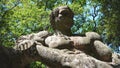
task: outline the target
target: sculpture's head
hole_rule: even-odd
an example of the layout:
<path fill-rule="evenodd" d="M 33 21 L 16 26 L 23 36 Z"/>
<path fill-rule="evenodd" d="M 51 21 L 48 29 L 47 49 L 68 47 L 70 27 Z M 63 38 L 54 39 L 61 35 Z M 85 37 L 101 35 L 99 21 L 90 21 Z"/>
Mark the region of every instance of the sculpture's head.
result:
<path fill-rule="evenodd" d="M 53 29 L 56 30 L 60 31 L 64 34 L 66 33 L 64 32 L 70 31 L 72 26 L 73 26 L 73 18 L 74 14 L 71 9 L 67 6 L 63 6 L 59 7 L 53 10 L 50 15 L 50 22 Z"/>

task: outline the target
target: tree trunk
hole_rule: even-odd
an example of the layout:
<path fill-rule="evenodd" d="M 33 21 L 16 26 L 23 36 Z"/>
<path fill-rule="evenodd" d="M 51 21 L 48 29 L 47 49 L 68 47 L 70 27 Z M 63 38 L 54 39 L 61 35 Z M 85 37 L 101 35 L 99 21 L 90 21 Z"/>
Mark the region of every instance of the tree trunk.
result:
<path fill-rule="evenodd" d="M 8 48 L 3 46 L 0 46 L 0 68 L 26 68 L 28 64 L 39 59 L 39 57 L 30 55 L 28 52 L 28 50 L 24 51 L 24 52 L 16 50 L 12 48 Z"/>

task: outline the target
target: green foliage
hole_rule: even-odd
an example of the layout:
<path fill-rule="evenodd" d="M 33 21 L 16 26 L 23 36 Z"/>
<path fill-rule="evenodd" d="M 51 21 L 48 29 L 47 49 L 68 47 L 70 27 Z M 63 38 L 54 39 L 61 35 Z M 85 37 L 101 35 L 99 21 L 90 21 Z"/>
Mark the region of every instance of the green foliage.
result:
<path fill-rule="evenodd" d="M 14 1 L 10 2 L 12 1 L 4 2 L 7 3 L 3 6 L 5 6 L 7 10 L 3 11 L 4 13 L 0 15 L 4 15 L 0 17 L 2 17 L 1 22 L 2 24 L 0 28 L 1 28 L 1 33 L 0 31 L 1 37 L 1 43 L 2 41 L 1 45 L 11 46 L 14 45 L 15 42 L 14 42 L 19 36 L 27 34 L 34 32 L 37 32 L 42 30 L 49 29 L 49 15 L 50 11 L 45 11 L 44 12 L 45 8 L 43 5 L 41 8 L 38 8 L 37 3 L 34 2 L 30 0 L 24 0 L 17 3 L 19 4 L 15 5 Z M 14 5 L 12 7 L 8 5 L 10 4 L 9 3 Z"/>
<path fill-rule="evenodd" d="M 13 1 L 9 2 L 5 0 L 1 0 L 0 5 L 0 45 L 4 45 L 5 44 L 7 46 L 13 45 L 14 44 L 10 42 L 13 42 L 13 38 L 11 38 L 12 36 L 9 28 L 10 24 L 9 26 L 9 20 L 11 19 L 7 18 L 12 14 L 14 13 L 11 11 L 15 6 L 16 8 L 16 4 L 17 6 L 19 2 L 17 1 L 11 0 Z M 14 6 L 13 4 L 14 2 Z"/>
<path fill-rule="evenodd" d="M 91 1 L 92 0 L 86 0 L 83 6 L 83 3 L 80 8 L 80 6 L 81 5 L 77 5 L 77 3 L 75 9 L 77 6 L 79 7 L 75 10 L 75 14 L 74 21 L 75 19 L 75 24 L 72 29 L 73 33 L 83 33 L 84 34 L 86 32 L 90 31 L 94 31 L 100 33 L 102 33 L 103 29 L 101 30 L 99 30 L 101 22 L 102 22 L 101 19 L 102 13 L 100 11 L 100 7 L 101 9 L 100 3 Z M 79 10 L 80 9 L 82 10 Z"/>
<path fill-rule="evenodd" d="M 102 4 L 102 8 L 101 11 L 104 15 L 103 14 L 103 19 L 102 20 L 104 21 L 104 25 L 106 32 L 107 41 L 112 42 L 113 45 L 119 46 L 120 44 L 119 40 L 120 42 L 120 4 L 119 6 L 120 2 L 119 0 L 110 0 L 112 1 L 106 0 L 100 0 L 101 4 Z"/>
<path fill-rule="evenodd" d="M 46 66 L 40 62 L 38 61 L 34 62 L 32 62 L 30 66 L 30 68 L 46 68 Z"/>

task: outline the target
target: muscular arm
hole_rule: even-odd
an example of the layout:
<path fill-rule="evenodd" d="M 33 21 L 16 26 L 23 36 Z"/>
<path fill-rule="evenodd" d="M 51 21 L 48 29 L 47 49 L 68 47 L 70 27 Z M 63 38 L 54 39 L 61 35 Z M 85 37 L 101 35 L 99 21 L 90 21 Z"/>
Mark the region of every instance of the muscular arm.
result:
<path fill-rule="evenodd" d="M 85 67 L 90 68 L 112 68 L 110 65 L 104 62 L 98 60 L 87 55 L 86 54 L 79 51 L 78 51 L 77 55 L 74 51 L 73 54 L 68 54 L 66 50 L 64 53 L 64 50 L 55 49 L 51 48 L 49 48 L 42 46 L 37 45 L 36 47 L 39 55 L 42 57 L 40 58 L 44 58 L 46 59 L 40 61 L 46 64 L 52 68 L 87 68 Z M 48 63 L 49 62 L 51 63 Z"/>
<path fill-rule="evenodd" d="M 30 35 L 21 36 L 16 42 L 16 46 L 14 46 L 14 49 L 19 50 L 24 50 L 30 47 L 35 44 L 42 43 L 44 46 L 45 43 L 44 42 L 46 37 L 50 35 L 51 34 L 47 31 L 41 31 L 37 33 L 28 34 Z"/>

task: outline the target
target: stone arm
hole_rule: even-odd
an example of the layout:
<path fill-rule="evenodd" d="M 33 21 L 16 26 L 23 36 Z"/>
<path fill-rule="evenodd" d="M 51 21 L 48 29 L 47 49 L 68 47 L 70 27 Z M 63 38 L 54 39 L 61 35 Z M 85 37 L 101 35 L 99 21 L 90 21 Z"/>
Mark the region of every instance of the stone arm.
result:
<path fill-rule="evenodd" d="M 113 62 L 115 63 L 110 64 L 112 63 L 108 63 L 101 61 L 100 61 L 90 56 L 89 56 L 82 52 L 78 50 L 78 51 L 73 52 L 69 52 L 69 50 L 62 50 L 51 48 L 46 47 L 41 44 L 32 46 L 29 48 L 23 51 L 16 50 L 12 48 L 8 48 L 3 46 L 0 46 L 0 67 L 3 68 L 26 68 L 26 65 L 34 61 L 40 61 L 47 65 L 51 68 L 120 68 L 119 61 L 120 63 L 120 55 L 115 53 L 114 52 L 113 58 Z M 31 51 L 31 54 L 28 53 Z M 32 48 L 33 50 L 30 49 Z"/>
<path fill-rule="evenodd" d="M 44 46 L 45 42 L 44 43 L 45 39 L 45 38 L 49 36 L 50 35 L 52 35 L 47 31 L 41 31 L 37 33 L 27 34 L 29 35 L 20 36 L 16 42 L 15 47 L 14 45 L 14 49 L 19 50 L 24 50 L 29 48 L 30 46 L 31 48 L 31 45 L 42 43 Z"/>
<path fill-rule="evenodd" d="M 37 47 L 33 47 L 31 46 L 36 46 L 36 42 L 37 44 L 40 43 L 44 44 L 44 39 L 50 34 L 46 31 L 39 31 L 41 32 L 30 34 L 25 36 L 21 36 L 16 42 L 16 46 L 12 47 L 14 48 L 9 48 L 2 46 L 0 46 L 0 67 L 3 68 L 27 68 L 25 67 L 29 65 L 28 64 L 34 61 L 39 60 L 40 57 L 36 55 L 36 50 L 35 52 L 36 48 Z"/>
<path fill-rule="evenodd" d="M 110 63 L 101 61 L 94 58 L 84 53 L 79 50 L 72 51 L 65 49 L 58 49 L 47 47 L 45 47 L 45 45 L 40 40 L 39 44 L 37 40 L 37 44 L 35 40 L 29 41 L 31 40 L 27 41 L 27 42 L 31 43 L 26 45 L 27 46 L 24 46 L 25 42 L 24 41 L 22 47 L 20 43 L 19 42 L 18 47 L 20 47 L 22 50 L 23 48 L 22 53 L 25 53 L 25 55 L 31 57 L 32 56 L 35 58 L 31 58 L 35 60 L 33 61 L 37 60 L 42 62 L 51 68 L 87 68 L 85 67 L 90 68 L 117 68 L 117 65 L 119 68 L 119 64 L 118 60 L 119 62 L 120 60 L 118 57 L 118 54 L 117 57 L 118 61 L 116 61 L 118 62 L 114 61 Z M 71 45 L 71 42 L 68 41 L 63 39 L 62 37 L 61 39 L 68 42 L 64 44 L 68 44 L 70 43 Z M 30 57 L 29 59 L 27 60 L 31 59 Z M 57 40 L 52 40 L 55 41 Z M 25 52 L 27 51 L 28 53 Z M 116 58 L 115 55 L 114 57 Z M 59 37 L 58 38 L 59 40 Z M 49 45 L 49 42 L 48 43 Z M 60 44 L 61 46 L 61 43 Z M 19 48 L 18 49 L 19 51 Z"/>
<path fill-rule="evenodd" d="M 112 66 L 105 62 L 100 61 L 90 56 L 89 56 L 82 52 L 78 50 L 74 52 L 71 52 L 70 54 L 69 50 L 62 50 L 56 49 L 45 47 L 42 45 L 36 45 L 36 48 L 38 53 L 41 58 L 41 59 L 40 61 L 47 65 L 51 68 L 113 68 Z"/>

